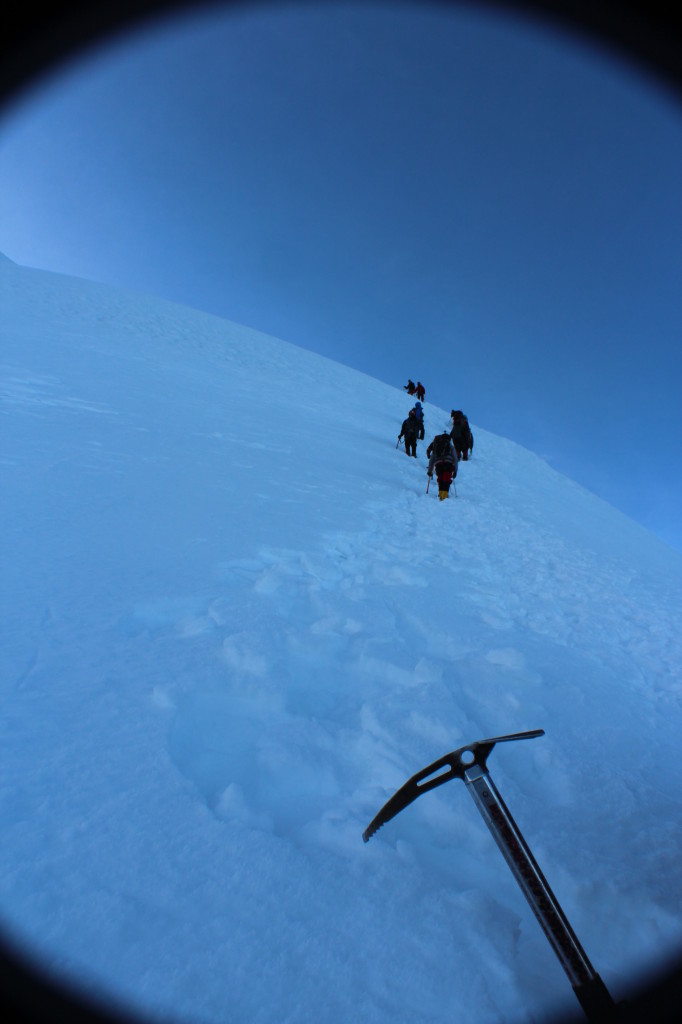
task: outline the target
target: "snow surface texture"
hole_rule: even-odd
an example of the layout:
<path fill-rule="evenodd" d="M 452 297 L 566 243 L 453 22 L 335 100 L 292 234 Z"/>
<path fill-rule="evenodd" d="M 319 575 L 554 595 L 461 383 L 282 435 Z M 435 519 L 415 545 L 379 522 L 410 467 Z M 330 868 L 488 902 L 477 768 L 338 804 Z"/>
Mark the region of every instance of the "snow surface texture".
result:
<path fill-rule="evenodd" d="M 0 258 L 2 354 L 2 664 L 0 908 L 6 927 L 58 971 L 156 1018 L 241 1024 L 378 1022 L 533 1021 L 578 1007 L 568 982 L 465 787 L 456 781 L 424 795 L 364 844 L 360 834 L 386 799 L 412 774 L 452 749 L 498 734 L 544 727 L 545 737 L 496 747 L 487 766 L 597 970 L 617 999 L 636 975 L 682 942 L 681 798 L 682 557 L 529 452 L 476 426 L 473 460 L 460 466 L 455 497 L 439 503 L 435 486 L 426 494 L 425 443 L 410 461 L 395 440 L 412 401 L 401 390 L 283 342 L 168 302 L 17 266 Z M 448 412 L 425 402 L 427 440 L 449 424 Z M 453 394 L 452 406 L 467 409 L 465 395 Z"/>

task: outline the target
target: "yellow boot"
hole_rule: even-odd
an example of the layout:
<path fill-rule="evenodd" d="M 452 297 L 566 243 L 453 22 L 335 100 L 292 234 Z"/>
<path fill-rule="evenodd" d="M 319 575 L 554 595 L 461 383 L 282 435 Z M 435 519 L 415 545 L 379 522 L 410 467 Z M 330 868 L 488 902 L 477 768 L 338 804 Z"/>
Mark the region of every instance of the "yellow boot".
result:
<path fill-rule="evenodd" d="M 444 490 L 439 490 L 439 498 L 441 501 L 449 497 L 449 495 L 448 491 Z"/>

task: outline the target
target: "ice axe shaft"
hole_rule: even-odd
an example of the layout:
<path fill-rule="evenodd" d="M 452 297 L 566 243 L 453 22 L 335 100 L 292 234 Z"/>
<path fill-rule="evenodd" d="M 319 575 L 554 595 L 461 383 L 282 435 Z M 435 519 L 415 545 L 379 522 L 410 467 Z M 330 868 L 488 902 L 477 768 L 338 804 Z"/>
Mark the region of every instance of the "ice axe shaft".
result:
<path fill-rule="evenodd" d="M 421 794 L 454 778 L 463 780 L 571 982 L 574 992 L 589 1021 L 595 1024 L 615 1020 L 615 1005 L 602 980 L 591 964 L 525 840 L 495 785 L 486 766 L 487 758 L 496 743 L 543 736 L 543 729 L 479 741 L 447 754 L 412 777 L 389 800 L 375 817 L 363 834 L 365 842 L 384 824 Z"/>
<path fill-rule="evenodd" d="M 568 977 L 575 994 L 589 1021 L 600 1022 L 613 1019 L 614 1004 L 602 980 L 593 967 L 518 827 L 487 770 L 475 766 L 464 771 L 464 780 L 475 803 Z"/>

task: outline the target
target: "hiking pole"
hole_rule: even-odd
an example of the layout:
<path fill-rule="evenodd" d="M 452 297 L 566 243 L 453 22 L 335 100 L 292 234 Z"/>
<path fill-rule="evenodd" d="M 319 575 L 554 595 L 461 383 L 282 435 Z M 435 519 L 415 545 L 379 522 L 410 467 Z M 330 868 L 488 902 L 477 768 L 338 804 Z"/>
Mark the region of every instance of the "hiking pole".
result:
<path fill-rule="evenodd" d="M 411 777 L 384 805 L 363 833 L 363 838 L 366 843 L 375 832 L 423 793 L 456 777 L 463 780 L 564 969 L 587 1019 L 593 1024 L 615 1021 L 615 1005 L 602 980 L 592 966 L 487 770 L 486 761 L 496 743 L 544 736 L 544 730 L 539 729 L 478 741 L 447 754 Z"/>
<path fill-rule="evenodd" d="M 431 476 L 427 474 L 428 478 L 427 483 L 426 493 L 428 494 L 431 478 Z"/>
<path fill-rule="evenodd" d="M 401 442 L 401 438 L 399 437 L 396 445 L 396 449 L 398 448 Z"/>

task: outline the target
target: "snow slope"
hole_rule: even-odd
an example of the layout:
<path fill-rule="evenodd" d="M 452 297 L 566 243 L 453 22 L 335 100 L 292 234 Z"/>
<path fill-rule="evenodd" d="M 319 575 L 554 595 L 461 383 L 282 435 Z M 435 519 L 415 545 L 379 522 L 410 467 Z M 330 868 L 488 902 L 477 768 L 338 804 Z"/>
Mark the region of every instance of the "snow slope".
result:
<path fill-rule="evenodd" d="M 535 1021 L 576 1006 L 570 987 L 467 792 L 457 781 L 428 793 L 363 845 L 361 833 L 387 797 L 413 773 L 454 748 L 497 734 L 544 727 L 544 738 L 495 747 L 488 767 L 592 961 L 617 999 L 639 971 L 682 944 L 681 795 L 682 556 L 517 445 L 482 430 L 461 394 L 451 398 L 473 418 L 475 457 L 459 469 L 456 498 L 441 503 L 426 485 L 424 444 L 415 463 L 394 446 L 410 401 L 402 390 L 270 337 L 181 306 L 23 267 L 0 258 L 2 645 L 0 913 L 11 934 L 88 989 L 163 1019 L 257 1024 L 366 1022 Z M 448 424 L 448 413 L 425 403 L 427 439 Z"/>

